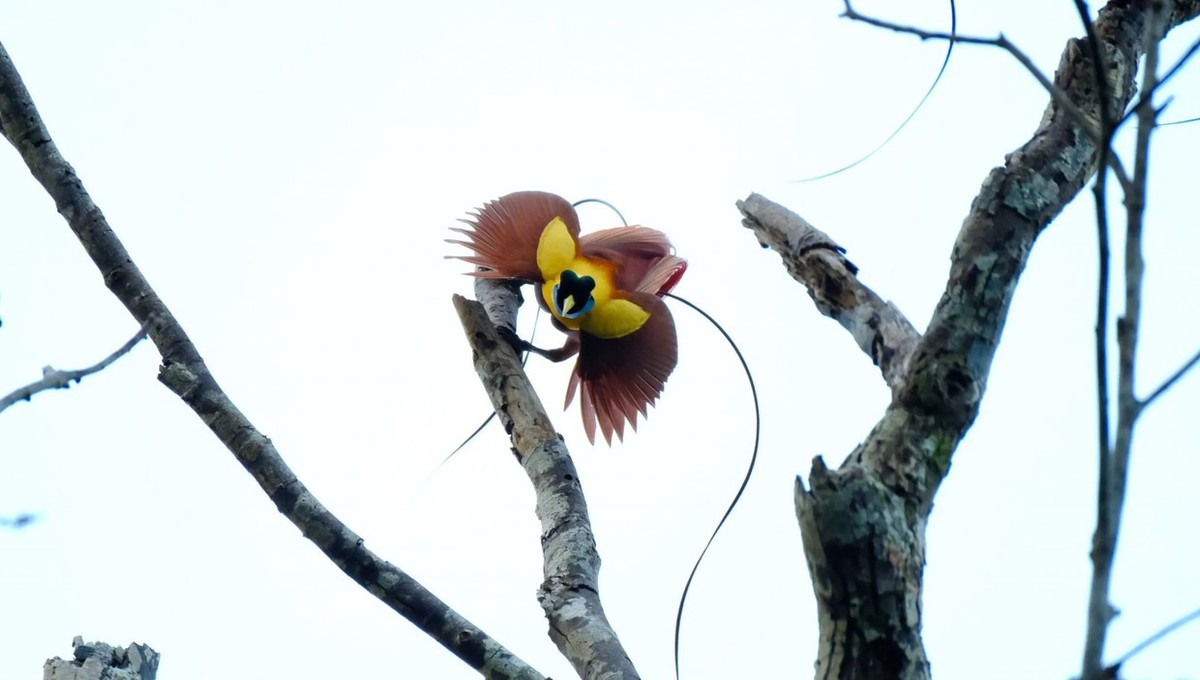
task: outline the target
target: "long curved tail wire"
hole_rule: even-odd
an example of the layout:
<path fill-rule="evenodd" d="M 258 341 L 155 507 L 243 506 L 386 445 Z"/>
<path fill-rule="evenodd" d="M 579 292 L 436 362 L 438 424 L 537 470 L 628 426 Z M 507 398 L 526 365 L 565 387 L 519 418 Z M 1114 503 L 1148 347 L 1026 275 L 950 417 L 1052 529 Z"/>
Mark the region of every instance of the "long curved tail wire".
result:
<path fill-rule="evenodd" d="M 942 63 L 933 82 L 915 107 L 893 132 L 874 148 L 863 156 L 852 162 L 829 172 L 793 181 L 795 183 L 807 183 L 837 175 L 853 168 L 866 161 L 886 146 L 901 132 L 920 110 L 936 88 L 947 68 L 955 44 L 955 40 L 950 40 Z M 955 0 L 950 0 L 951 25 L 950 32 L 951 37 L 955 35 L 957 22 Z"/>
<path fill-rule="evenodd" d="M 717 535 L 746 490 L 757 461 L 760 440 L 761 414 L 755 384 L 747 362 L 734 341 L 721 325 L 707 313 L 689 301 L 671 293 L 664 293 L 665 296 L 678 301 L 691 308 L 708 320 L 723 336 L 736 354 L 746 374 L 754 404 L 755 426 L 754 442 L 750 461 L 745 476 L 732 500 L 697 559 L 689 575 L 682 593 L 677 613 L 674 636 L 674 659 L 676 680 L 680 677 L 679 655 L 681 622 L 687 596 L 695 576 L 702 561 Z"/>
<path fill-rule="evenodd" d="M 1186 124 L 1195 122 L 1200 121 L 1200 116 L 1191 118 L 1180 120 L 1158 123 L 1157 126 L 1161 127 Z"/>
<path fill-rule="evenodd" d="M 620 211 L 612 204 L 602 199 L 594 198 L 585 198 L 572 203 L 572 207 L 577 207 L 586 203 L 597 203 L 606 206 L 614 212 L 622 222 L 624 226 L 628 226 L 628 223 L 625 219 Z"/>
<path fill-rule="evenodd" d="M 460 451 L 482 431 L 496 416 L 494 409 L 477 428 L 469 435 L 434 468 L 435 473 Z M 533 328 L 530 334 L 529 343 L 533 344 L 537 329 L 537 325 L 541 312 L 541 308 L 537 307 L 533 324 Z M 522 353 L 520 364 L 524 369 L 530 353 L 527 351 Z"/>

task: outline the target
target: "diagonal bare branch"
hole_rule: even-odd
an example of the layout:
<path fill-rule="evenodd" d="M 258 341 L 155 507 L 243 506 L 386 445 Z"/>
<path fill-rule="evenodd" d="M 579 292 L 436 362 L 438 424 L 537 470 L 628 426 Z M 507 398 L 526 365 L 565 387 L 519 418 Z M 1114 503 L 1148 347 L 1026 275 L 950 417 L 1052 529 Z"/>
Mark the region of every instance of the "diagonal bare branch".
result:
<path fill-rule="evenodd" d="M 73 384 L 79 383 L 83 377 L 102 371 L 128 352 L 142 339 L 146 337 L 147 325 L 143 324 L 135 335 L 114 352 L 96 364 L 83 369 L 62 371 L 49 366 L 43 367 L 43 377 L 39 380 L 19 388 L 0 399 L 0 413 L 19 401 L 29 401 L 35 393 L 55 389 L 67 389 Z"/>
<path fill-rule="evenodd" d="M 564 442 L 553 427 L 510 344 L 503 340 L 485 311 L 485 305 L 455 295 L 453 300 L 472 350 L 474 366 L 513 445 L 513 451 L 535 488 L 537 515 L 541 521 L 545 579 L 537 596 L 549 622 L 550 637 L 582 677 L 615 680 L 640 677 L 606 618 L 600 599 L 598 581 L 600 563 L 579 478 Z"/>
<path fill-rule="evenodd" d="M 1193 368 L 1200 363 L 1200 351 L 1198 351 L 1175 372 L 1145 398 L 1141 400 L 1138 406 L 1139 411 L 1143 410 L 1169 390 Z"/>
<path fill-rule="evenodd" d="M 222 390 L 187 334 L 137 267 L 72 168 L 60 154 L 6 50 L 0 44 L 0 124 L 4 136 L 15 147 L 34 176 L 46 190 L 101 273 L 106 284 L 140 324 L 144 324 L 163 359 L 159 379 L 194 411 L 253 477 L 282 514 L 356 582 L 486 677 L 529 680 L 544 680 L 542 675 L 456 612 L 403 571 L 366 549 L 363 540 L 323 506 L 293 473 L 271 441 L 253 426 Z"/>
<path fill-rule="evenodd" d="M 850 333 L 860 347 L 880 369 L 887 384 L 895 391 L 900 385 L 919 334 L 899 310 L 858 280 L 856 267 L 843 255 L 844 250 L 825 234 L 791 211 L 757 194 L 751 194 L 746 200 L 736 203 L 743 216 L 743 226 L 753 230 L 760 243 L 779 254 L 790 274 L 805 287 L 821 313 L 837 321 Z"/>
<path fill-rule="evenodd" d="M 1177 630 L 1195 620 L 1200 619 L 1200 609 L 1196 609 L 1163 627 L 1136 645 L 1108 666 L 1105 670 L 1105 677 L 1119 677 L 1121 666 L 1129 660 Z"/>

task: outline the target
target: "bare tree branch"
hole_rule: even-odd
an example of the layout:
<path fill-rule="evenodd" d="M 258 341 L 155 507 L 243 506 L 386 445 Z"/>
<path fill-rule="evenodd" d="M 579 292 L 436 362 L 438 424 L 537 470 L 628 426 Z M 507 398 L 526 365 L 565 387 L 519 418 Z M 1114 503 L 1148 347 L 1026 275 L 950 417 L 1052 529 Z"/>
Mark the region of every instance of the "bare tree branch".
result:
<path fill-rule="evenodd" d="M 792 277 L 804 285 L 820 312 L 837 321 L 850 332 L 858 345 L 880 369 L 886 383 L 894 390 L 899 387 L 920 334 L 895 306 L 881 298 L 857 279 L 857 269 L 844 255 L 844 250 L 825 234 L 791 211 L 757 194 L 751 194 L 746 200 L 736 203 L 743 216 L 743 226 L 753 230 L 761 245 L 772 249 L 779 254 Z"/>
<path fill-rule="evenodd" d="M 1096 357 L 1098 428 L 1098 506 L 1103 509 L 1109 505 L 1112 485 L 1109 388 L 1108 347 L 1108 320 L 1110 261 L 1107 203 L 1107 172 L 1099 171 L 1093 189 L 1096 211 L 1098 254 L 1098 288 L 1094 340 Z M 1109 94 L 1109 81 L 1104 53 L 1084 0 L 1075 0 L 1076 9 L 1086 34 L 1100 104 L 1102 142 L 1098 150 L 1100 168 L 1106 168 L 1108 157 L 1114 155 L 1111 145 L 1117 126 L 1112 119 L 1112 99 Z M 1099 641 L 1090 635 L 1085 642 L 1084 659 L 1096 658 L 1095 664 L 1099 663 L 1100 652 L 1093 652 L 1092 647 Z M 1104 624 L 1111 613 L 1106 609 L 1098 612 L 1089 611 L 1089 629 L 1097 615 Z M 1096 537 L 1101 535 L 1100 527 L 1106 525 L 1108 515 L 1102 510 L 1098 513 Z M 1094 589 L 1091 600 L 1096 601 L 1096 593 Z M 1102 586 L 1093 580 L 1094 588 Z M 1123 186 L 1130 187 L 1127 181 Z"/>
<path fill-rule="evenodd" d="M 1135 116 L 1143 103 L 1150 101 L 1160 88 L 1175 76 L 1200 49 L 1200 39 L 1196 39 L 1189 48 L 1164 75 L 1156 79 L 1154 89 L 1149 91 L 1143 91 L 1138 101 L 1131 106 L 1122 119 L 1121 123 Z M 1160 127 L 1191 122 L 1198 119 L 1191 119 L 1162 123 L 1157 123 L 1156 127 Z"/>
<path fill-rule="evenodd" d="M 20 401 L 28 401 L 36 393 L 52 389 L 67 389 L 74 383 L 78 383 L 85 377 L 103 370 L 132 349 L 146 334 L 148 325 L 144 324 L 136 334 L 117 350 L 96 364 L 83 369 L 63 371 L 49 366 L 44 367 L 42 379 L 21 387 L 0 399 L 0 412 Z"/>
<path fill-rule="evenodd" d="M 916 342 L 905 372 L 893 389 L 894 399 L 866 439 L 833 471 L 818 457 L 813 462 L 808 488 L 797 478 L 796 509 L 817 602 L 820 631 L 817 678 L 903 677 L 929 678 L 930 669 L 920 635 L 925 525 L 938 487 L 948 471 L 955 450 L 978 413 L 990 369 L 1021 272 L 1040 233 L 1079 192 L 1098 164 L 1100 107 L 1122 112 L 1133 96 L 1133 74 L 1145 48 L 1143 30 L 1147 3 L 1112 2 L 1101 12 L 1094 31 L 1107 58 L 1111 101 L 1099 99 L 1089 52 L 1078 39 L 1068 42 L 1054 77 L 1051 100 L 1032 138 L 989 174 L 974 201 L 954 245 L 947 284 L 927 329 Z M 1190 19 L 1200 10 L 1200 1 L 1177 4 L 1171 25 Z M 958 40 L 962 37 L 902 29 L 921 35 Z M 895 31 L 895 25 L 872 22 Z"/>
<path fill-rule="evenodd" d="M 1090 591 L 1081 680 L 1097 680 L 1104 675 L 1103 656 L 1108 627 L 1116 612 L 1109 600 L 1113 567 L 1120 527 L 1134 429 L 1141 407 L 1135 392 L 1136 351 L 1140 333 L 1140 315 L 1144 269 L 1142 250 L 1142 235 L 1144 226 L 1150 137 L 1155 127 L 1158 113 L 1149 97 L 1143 96 L 1136 107 L 1138 124 L 1132 184 L 1125 192 L 1126 223 L 1124 280 L 1125 284 L 1124 311 L 1117 324 L 1118 363 L 1117 418 L 1114 442 L 1109 457 L 1102 458 L 1096 527 L 1092 547 L 1093 576 Z M 1169 29 L 1169 3 L 1150 2 L 1142 27 L 1142 41 L 1146 62 L 1142 86 L 1143 93 L 1153 93 L 1158 85 L 1159 42 Z M 1110 434 L 1103 432 L 1105 442 Z"/>
<path fill-rule="evenodd" d="M 139 323 L 144 324 L 163 358 L 159 379 L 195 412 L 254 478 L 276 507 L 353 580 L 421 629 L 486 677 L 543 680 L 543 676 L 456 612 L 404 572 L 366 549 L 362 540 L 324 507 L 292 472 L 270 440 L 256 429 L 223 392 L 184 330 L 142 274 L 71 167 L 59 153 L 5 48 L 0 44 L 0 124 L 4 136 L 15 146 L 33 175 L 46 190 L 102 274 L 106 284 Z"/>
<path fill-rule="evenodd" d="M 1197 609 L 1174 621 L 1156 632 L 1135 646 L 1111 664 L 1105 670 L 1105 677 L 1117 678 L 1122 665 L 1135 656 L 1173 632 L 1194 620 L 1200 619 L 1200 609 Z"/>
<path fill-rule="evenodd" d="M 1138 408 L 1139 411 L 1143 410 L 1166 392 L 1200 362 L 1200 350 L 1189 359 L 1189 360 L 1144 399 L 1140 401 Z"/>
<path fill-rule="evenodd" d="M 453 300 L 472 350 L 474 366 L 513 445 L 513 451 L 535 488 L 537 515 L 541 521 L 545 579 L 537 596 L 549 622 L 549 635 L 581 677 L 614 680 L 640 677 L 606 618 L 599 595 L 598 576 L 600 563 L 579 478 L 564 442 L 553 427 L 511 346 L 500 335 L 483 307 L 495 308 L 489 302 L 477 303 L 456 295 Z"/>
<path fill-rule="evenodd" d="M 1052 97 L 1053 102 L 1072 119 L 1097 147 L 1106 146 L 1105 137 L 1102 132 L 1101 117 L 1081 109 L 1062 86 L 1046 77 L 1027 54 L 1001 34 L 994 38 L 971 36 L 924 30 L 916 27 L 898 24 L 863 15 L 853 9 L 849 0 L 844 0 L 844 17 L 884 29 L 916 36 L 923 40 L 950 40 L 955 42 L 997 47 L 1006 51 L 1024 67 Z M 1130 181 L 1119 159 L 1114 155 L 1108 155 L 1107 160 L 1117 179 L 1124 187 Z M 1118 78 L 1124 77 L 1118 73 L 1112 76 Z"/>

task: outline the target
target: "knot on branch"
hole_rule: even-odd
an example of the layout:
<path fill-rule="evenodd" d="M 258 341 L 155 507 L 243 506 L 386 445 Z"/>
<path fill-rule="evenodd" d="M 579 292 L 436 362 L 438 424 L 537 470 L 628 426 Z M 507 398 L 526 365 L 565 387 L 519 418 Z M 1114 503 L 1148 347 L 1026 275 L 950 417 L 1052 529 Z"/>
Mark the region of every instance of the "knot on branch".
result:
<path fill-rule="evenodd" d="M 743 216 L 742 225 L 755 232 L 761 247 L 774 249 L 788 262 L 790 258 L 800 258 L 815 250 L 827 250 L 837 254 L 839 261 L 854 275 L 859 269 L 842 255 L 847 251 L 831 238 L 798 215 L 756 193 L 752 193 L 747 199 L 736 203 Z"/>

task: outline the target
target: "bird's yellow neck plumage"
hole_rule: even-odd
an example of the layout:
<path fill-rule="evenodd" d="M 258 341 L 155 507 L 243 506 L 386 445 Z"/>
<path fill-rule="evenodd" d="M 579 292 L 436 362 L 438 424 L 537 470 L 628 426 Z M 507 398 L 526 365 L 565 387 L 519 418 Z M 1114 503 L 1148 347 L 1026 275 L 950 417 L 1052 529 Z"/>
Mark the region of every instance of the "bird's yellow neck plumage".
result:
<path fill-rule="evenodd" d="M 539 240 L 537 252 L 537 263 L 543 278 L 541 294 L 552 315 L 565 327 L 603 338 L 615 338 L 625 336 L 639 329 L 649 317 L 649 313 L 635 303 L 621 297 L 613 285 L 613 267 L 608 262 L 583 256 L 574 237 L 561 218 L 556 217 L 545 228 Z"/>

